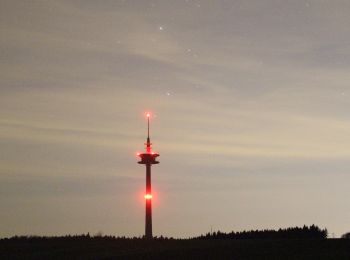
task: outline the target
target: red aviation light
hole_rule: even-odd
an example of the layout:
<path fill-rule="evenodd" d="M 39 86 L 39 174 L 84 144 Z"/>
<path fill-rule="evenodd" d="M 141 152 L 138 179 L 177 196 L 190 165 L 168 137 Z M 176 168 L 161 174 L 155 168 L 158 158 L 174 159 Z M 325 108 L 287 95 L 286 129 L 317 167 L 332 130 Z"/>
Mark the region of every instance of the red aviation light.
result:
<path fill-rule="evenodd" d="M 147 119 L 148 118 L 151 116 L 149 112 L 147 112 L 146 115 Z"/>
<path fill-rule="evenodd" d="M 139 155 L 142 153 L 138 152 L 136 154 L 137 156 L 141 156 Z"/>
<path fill-rule="evenodd" d="M 148 200 L 152 199 L 152 194 L 145 194 L 144 197 L 147 201 Z"/>

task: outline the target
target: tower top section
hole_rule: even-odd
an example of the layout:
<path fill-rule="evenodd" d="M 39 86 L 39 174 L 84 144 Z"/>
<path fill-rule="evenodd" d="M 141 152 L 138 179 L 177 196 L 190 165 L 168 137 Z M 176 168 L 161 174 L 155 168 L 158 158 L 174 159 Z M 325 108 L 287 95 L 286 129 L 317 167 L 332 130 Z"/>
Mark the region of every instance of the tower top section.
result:
<path fill-rule="evenodd" d="M 138 153 L 138 155 L 141 159 L 142 160 L 137 163 L 144 164 L 157 164 L 160 162 L 156 161 L 156 157 L 160 156 L 159 155 L 159 154 L 152 151 L 152 144 L 150 140 L 150 123 L 151 113 L 149 112 L 146 113 L 147 121 L 147 137 L 145 145 L 146 151 L 145 153 Z"/>

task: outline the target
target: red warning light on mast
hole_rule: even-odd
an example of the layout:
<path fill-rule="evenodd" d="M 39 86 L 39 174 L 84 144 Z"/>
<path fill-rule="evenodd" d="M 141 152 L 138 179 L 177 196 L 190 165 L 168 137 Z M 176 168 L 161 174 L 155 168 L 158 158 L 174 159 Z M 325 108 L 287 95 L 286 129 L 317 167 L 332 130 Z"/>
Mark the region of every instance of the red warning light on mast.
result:
<path fill-rule="evenodd" d="M 145 194 L 144 197 L 147 201 L 148 200 L 152 199 L 152 194 Z"/>

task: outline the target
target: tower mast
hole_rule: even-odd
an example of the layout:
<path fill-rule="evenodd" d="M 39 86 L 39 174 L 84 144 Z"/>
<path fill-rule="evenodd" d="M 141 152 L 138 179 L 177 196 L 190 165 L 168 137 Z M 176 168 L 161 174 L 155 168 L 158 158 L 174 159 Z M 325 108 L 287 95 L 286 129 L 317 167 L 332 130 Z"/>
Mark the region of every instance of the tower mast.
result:
<path fill-rule="evenodd" d="M 150 113 L 146 113 L 147 118 L 147 139 L 145 144 L 146 152 L 144 153 L 138 154 L 141 159 L 142 160 L 137 163 L 141 164 L 145 164 L 146 168 L 146 187 L 145 202 L 146 206 L 145 211 L 146 211 L 145 216 L 145 238 L 150 239 L 152 239 L 153 236 L 152 231 L 152 199 L 151 176 L 151 166 L 152 164 L 156 164 L 160 163 L 155 159 L 160 155 L 152 151 L 152 145 L 150 141 L 149 128 L 150 130 Z"/>

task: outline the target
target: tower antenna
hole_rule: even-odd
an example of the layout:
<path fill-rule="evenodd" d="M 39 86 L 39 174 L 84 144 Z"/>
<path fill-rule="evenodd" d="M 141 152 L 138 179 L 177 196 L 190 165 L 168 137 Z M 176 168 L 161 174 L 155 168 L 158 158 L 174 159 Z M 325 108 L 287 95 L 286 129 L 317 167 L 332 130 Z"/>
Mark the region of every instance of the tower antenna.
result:
<path fill-rule="evenodd" d="M 148 142 L 150 139 L 149 135 L 150 129 L 150 113 L 147 113 L 148 126 L 148 130 L 147 134 L 148 132 L 147 138 Z"/>

